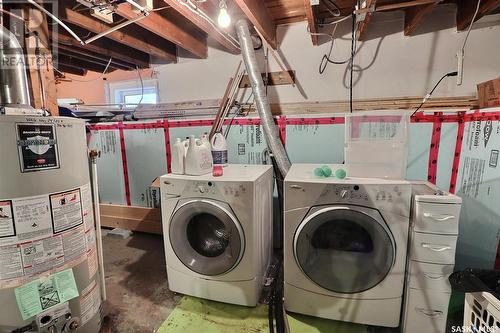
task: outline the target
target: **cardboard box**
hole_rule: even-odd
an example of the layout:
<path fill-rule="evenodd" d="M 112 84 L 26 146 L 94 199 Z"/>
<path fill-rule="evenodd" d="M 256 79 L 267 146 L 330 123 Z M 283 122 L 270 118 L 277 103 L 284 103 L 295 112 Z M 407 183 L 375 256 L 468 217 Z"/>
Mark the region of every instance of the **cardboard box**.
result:
<path fill-rule="evenodd" d="M 479 104 L 480 108 L 486 108 L 491 107 L 500 106 L 500 77 L 495 79 L 481 83 L 477 85 L 478 97 Z"/>

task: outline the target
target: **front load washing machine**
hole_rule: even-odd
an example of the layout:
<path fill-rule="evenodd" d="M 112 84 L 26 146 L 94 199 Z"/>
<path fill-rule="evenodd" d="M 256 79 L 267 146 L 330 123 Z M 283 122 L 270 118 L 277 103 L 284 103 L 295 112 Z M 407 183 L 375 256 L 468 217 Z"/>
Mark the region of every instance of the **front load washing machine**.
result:
<path fill-rule="evenodd" d="M 214 177 L 210 174 L 199 176 L 168 174 L 161 177 L 162 218 L 168 280 L 170 290 L 189 295 L 229 303 L 250 306 L 255 306 L 259 298 L 264 277 L 272 255 L 272 208 L 273 174 L 272 167 L 264 165 L 230 165 L 224 168 L 224 176 Z"/>
<path fill-rule="evenodd" d="M 284 252 L 285 307 L 288 311 L 337 320 L 380 326 L 397 327 L 399 322 L 403 291 L 407 248 L 411 191 L 409 182 L 402 180 L 390 180 L 363 178 L 347 178 L 341 180 L 335 177 L 321 178 L 314 175 L 314 169 L 320 165 L 304 164 L 293 164 L 285 179 Z M 346 168 L 341 165 L 331 165 L 331 169 Z"/>

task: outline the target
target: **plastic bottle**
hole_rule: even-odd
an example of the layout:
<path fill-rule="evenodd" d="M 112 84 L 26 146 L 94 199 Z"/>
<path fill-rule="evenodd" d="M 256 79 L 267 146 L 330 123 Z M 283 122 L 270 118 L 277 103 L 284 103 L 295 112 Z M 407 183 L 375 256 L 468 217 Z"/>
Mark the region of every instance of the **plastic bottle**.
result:
<path fill-rule="evenodd" d="M 180 138 L 177 138 L 172 148 L 172 149 L 171 172 L 175 174 L 184 174 L 184 167 L 185 151 L 184 144 L 181 140 Z"/>
<path fill-rule="evenodd" d="M 201 144 L 201 140 L 196 138 L 192 135 L 189 139 L 189 146 L 186 154 L 185 163 L 185 174 L 190 175 L 202 175 L 210 172 L 213 166 L 212 159 L 211 151 L 205 145 Z"/>
<path fill-rule="evenodd" d="M 207 132 L 203 133 L 203 134 L 201 138 L 201 144 L 205 146 L 210 150 L 211 148 L 211 144 L 208 137 L 208 133 Z"/>
<path fill-rule="evenodd" d="M 218 165 L 227 166 L 228 162 L 228 156 L 227 143 L 223 134 L 218 132 L 213 135 L 211 142 L 211 146 L 213 161 L 213 165 Z"/>

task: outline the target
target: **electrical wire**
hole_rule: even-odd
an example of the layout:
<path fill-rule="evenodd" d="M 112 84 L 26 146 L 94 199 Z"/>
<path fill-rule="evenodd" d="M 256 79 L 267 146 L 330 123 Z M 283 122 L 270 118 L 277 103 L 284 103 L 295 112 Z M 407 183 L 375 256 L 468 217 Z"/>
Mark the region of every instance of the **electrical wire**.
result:
<path fill-rule="evenodd" d="M 78 82 L 86 83 L 91 82 L 102 79 L 108 70 L 113 58 L 110 58 L 105 68 L 99 77 L 87 80 L 82 80 L 71 77 L 69 78 L 72 80 Z M 54 70 L 62 75 L 68 75 L 55 67 L 53 67 Z"/>
<path fill-rule="evenodd" d="M 138 66 L 136 66 L 136 70 L 138 74 L 140 80 L 141 88 L 141 97 L 134 110 L 134 112 L 136 112 L 138 107 L 140 106 L 143 100 L 144 94 L 144 83 Z"/>
<path fill-rule="evenodd" d="M 447 73 L 441 77 L 437 83 L 436 83 L 432 89 L 423 99 L 421 103 L 415 110 L 411 115 L 410 117 L 414 115 L 415 115 L 416 112 L 420 110 L 420 109 L 423 105 L 431 96 L 435 90 L 437 88 L 444 78 L 448 77 L 457 76 L 459 72 L 455 71 L 453 72 L 451 72 Z"/>
<path fill-rule="evenodd" d="M 467 41 L 473 25 L 476 17 L 480 8 L 481 0 L 478 0 L 475 12 L 472 19 L 470 24 L 465 38 L 461 49 L 462 55 L 464 51 L 466 46 Z"/>
<path fill-rule="evenodd" d="M 350 71 L 350 76 L 349 93 L 349 97 L 350 113 L 354 112 L 353 111 L 353 72 L 354 60 L 356 45 L 355 41 L 356 21 L 356 16 L 353 11 L 352 16 L 352 25 L 351 46 L 351 50 Z"/>
<path fill-rule="evenodd" d="M 339 17 L 341 14 L 341 8 L 332 0 L 323 0 L 324 3 L 327 10 L 331 15 L 335 17 Z M 333 12 L 326 3 L 328 3 L 332 4 L 335 9 L 336 12 Z"/>

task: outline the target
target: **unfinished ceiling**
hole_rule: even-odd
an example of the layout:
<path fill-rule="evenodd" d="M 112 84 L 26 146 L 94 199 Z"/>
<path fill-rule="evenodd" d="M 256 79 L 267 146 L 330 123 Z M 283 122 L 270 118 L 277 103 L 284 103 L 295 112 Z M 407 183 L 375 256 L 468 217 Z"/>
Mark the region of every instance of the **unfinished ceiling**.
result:
<path fill-rule="evenodd" d="M 113 1 L 113 24 L 90 14 L 91 9 L 75 0 L 60 0 L 57 16 L 82 39 L 90 42 L 81 43 L 60 26 L 57 33 L 52 33 L 50 38 L 59 44 L 59 70 L 68 73 L 84 75 L 87 70 L 101 72 L 108 66 L 108 70 L 146 68 L 152 63 L 175 63 L 177 59 L 178 49 L 183 49 L 196 58 L 204 58 L 208 56 L 207 38 L 209 37 L 223 49 L 230 53 L 236 54 L 240 52 L 238 42 L 232 29 L 224 30 L 217 27 L 216 19 L 219 8 L 219 0 L 198 1 L 194 0 L 155 0 L 146 17 L 139 11 L 133 9 L 130 3 L 123 1 Z M 408 1 L 382 0 L 364 0 L 360 10 L 355 10 L 356 0 L 320 0 L 318 5 L 311 6 L 311 0 L 228 0 L 227 5 L 233 21 L 240 17 L 246 17 L 270 46 L 276 48 L 276 26 L 293 22 L 307 21 L 311 32 L 316 32 L 318 22 L 349 15 L 355 12 L 361 20 L 358 26 L 357 36 L 361 41 L 370 27 L 370 19 L 379 12 L 401 10 L 405 14 L 404 34 L 408 36 L 412 34 L 417 26 L 425 23 L 426 16 L 442 3 L 455 3 L 457 7 L 456 24 L 458 30 L 464 30 L 469 26 L 476 10 L 477 1 L 467 0 L 445 1 L 422 0 Z M 494 11 L 500 6 L 500 0 L 482 0 L 475 20 Z M 92 42 L 92 37 L 101 34 L 116 26 L 124 24 L 128 20 L 135 21 Z M 311 41 L 314 46 L 318 44 L 317 36 L 311 35 Z"/>

